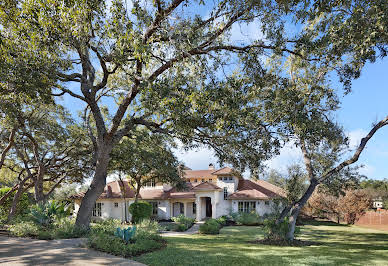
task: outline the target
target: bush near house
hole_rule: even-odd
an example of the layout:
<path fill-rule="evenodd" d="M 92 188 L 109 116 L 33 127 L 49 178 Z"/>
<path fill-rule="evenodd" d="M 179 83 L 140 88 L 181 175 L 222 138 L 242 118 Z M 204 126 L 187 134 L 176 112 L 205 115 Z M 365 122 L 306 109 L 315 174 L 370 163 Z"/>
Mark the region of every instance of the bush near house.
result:
<path fill-rule="evenodd" d="M 28 210 L 28 208 L 31 203 L 27 193 L 23 193 L 20 198 L 16 211 L 16 216 L 25 215 Z M 12 192 L 10 197 L 7 198 L 4 203 L 0 205 L 0 221 L 6 221 L 8 217 L 8 213 L 11 207 L 12 201 L 16 192 L 15 190 L 14 192 Z M 10 191 L 12 189 L 8 187 L 2 187 L 4 188 L 0 188 L 0 198 Z"/>
<path fill-rule="evenodd" d="M 287 241 L 288 225 L 289 219 L 288 217 L 284 218 L 284 220 L 277 224 L 276 221 L 276 217 L 272 217 L 274 218 L 269 218 L 264 220 L 264 229 L 263 227 L 264 235 L 265 239 L 269 240 L 280 241 Z M 295 229 L 294 236 L 296 238 L 300 232 L 300 230 L 297 226 Z"/>
<path fill-rule="evenodd" d="M 144 220 L 150 219 L 150 218 L 152 214 L 152 206 L 150 203 L 143 201 L 133 202 L 129 207 L 129 211 L 132 215 L 132 222 L 136 224 Z"/>
<path fill-rule="evenodd" d="M 199 227 L 199 233 L 204 234 L 219 234 L 220 230 L 223 227 L 217 219 L 208 219 L 206 222 Z"/>
<path fill-rule="evenodd" d="M 263 224 L 264 216 L 262 217 L 258 216 L 260 215 L 253 211 L 248 213 L 244 212 L 240 212 L 230 213 L 227 220 L 228 222 L 228 219 L 234 222 L 238 225 L 247 225 L 252 226 L 257 225 L 261 225 Z"/>
<path fill-rule="evenodd" d="M 119 221 L 117 220 L 112 220 L 106 223 L 102 223 L 92 228 L 91 232 L 88 239 L 88 246 L 94 249 L 116 255 L 126 257 L 130 257 L 138 255 L 158 249 L 159 249 L 165 246 L 165 242 L 158 233 L 159 227 L 158 223 L 156 221 L 144 220 L 136 225 L 136 232 L 133 238 L 127 242 L 121 238 L 114 235 L 115 227 Z M 121 224 L 117 227 L 122 227 Z"/>
<path fill-rule="evenodd" d="M 190 228 L 191 228 L 195 221 L 195 219 L 193 218 L 186 217 L 182 214 L 176 217 L 175 217 L 170 218 L 176 223 L 176 227 L 172 230 L 182 232 L 187 230 Z"/>
<path fill-rule="evenodd" d="M 11 234 L 20 237 L 32 237 L 40 239 L 52 239 L 75 238 L 81 237 L 87 235 L 88 230 L 76 227 L 75 226 L 75 220 L 69 216 L 69 210 L 65 204 L 54 201 L 51 201 L 44 204 L 39 204 L 31 206 L 28 214 L 15 220 L 8 228 Z"/>

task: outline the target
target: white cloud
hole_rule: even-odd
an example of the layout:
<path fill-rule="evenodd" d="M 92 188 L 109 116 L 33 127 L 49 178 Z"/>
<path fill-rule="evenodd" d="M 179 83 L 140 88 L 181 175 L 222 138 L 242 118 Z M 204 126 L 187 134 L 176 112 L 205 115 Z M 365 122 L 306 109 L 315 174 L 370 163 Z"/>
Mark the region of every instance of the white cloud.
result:
<path fill-rule="evenodd" d="M 287 167 L 293 164 L 300 164 L 302 161 L 302 153 L 300 149 L 295 146 L 292 142 L 288 142 L 280 151 L 280 154 L 277 156 L 268 161 L 266 164 L 268 168 L 276 170 L 281 172 L 285 172 L 287 171 Z"/>
<path fill-rule="evenodd" d="M 263 34 L 261 30 L 260 23 L 257 19 L 253 21 L 248 23 L 244 23 L 234 24 L 232 27 L 231 32 L 231 36 L 230 40 L 233 44 L 233 42 L 244 43 L 250 43 L 255 40 L 261 39 L 263 38 Z"/>
<path fill-rule="evenodd" d="M 186 151 L 181 148 L 175 149 L 174 152 L 178 158 L 178 160 L 182 161 L 185 165 L 186 166 L 194 170 L 207 169 L 209 164 L 212 163 L 218 168 L 216 156 L 215 158 L 214 153 L 212 150 L 205 147 L 201 147 L 196 149 Z"/>
<path fill-rule="evenodd" d="M 351 149 L 357 148 L 360 143 L 362 138 L 366 136 L 368 133 L 368 132 L 362 129 L 358 129 L 351 131 L 346 134 L 349 139 L 349 145 Z"/>

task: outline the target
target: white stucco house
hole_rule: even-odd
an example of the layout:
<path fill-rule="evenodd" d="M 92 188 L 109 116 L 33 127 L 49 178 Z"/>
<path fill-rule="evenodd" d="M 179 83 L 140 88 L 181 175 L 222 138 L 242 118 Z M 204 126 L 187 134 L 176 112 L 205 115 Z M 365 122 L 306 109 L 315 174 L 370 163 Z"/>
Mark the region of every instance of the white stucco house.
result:
<path fill-rule="evenodd" d="M 261 180 L 256 181 L 243 179 L 238 173 L 229 167 L 226 167 L 216 170 L 211 163 L 208 169 L 204 170 L 194 170 L 188 169 L 184 171 L 184 176 L 187 186 L 186 191 L 178 191 L 173 187 L 168 184 L 156 183 L 151 182 L 145 187 L 140 190 L 139 199 L 150 202 L 153 206 L 153 214 L 156 219 L 163 220 L 167 220 L 175 216 L 182 214 L 200 221 L 206 218 L 217 218 L 223 215 L 227 215 L 231 212 L 248 212 L 255 211 L 260 215 L 271 212 L 273 209 L 274 200 L 284 197 L 282 189 L 265 181 Z M 114 181 L 107 184 L 103 192 L 97 201 L 93 213 L 93 218 L 98 219 L 115 218 L 124 221 L 129 221 L 131 216 L 128 210 L 129 205 L 134 202 L 135 190 L 129 186 L 127 181 Z M 75 197 L 75 213 L 77 213 L 83 194 L 80 194 Z"/>

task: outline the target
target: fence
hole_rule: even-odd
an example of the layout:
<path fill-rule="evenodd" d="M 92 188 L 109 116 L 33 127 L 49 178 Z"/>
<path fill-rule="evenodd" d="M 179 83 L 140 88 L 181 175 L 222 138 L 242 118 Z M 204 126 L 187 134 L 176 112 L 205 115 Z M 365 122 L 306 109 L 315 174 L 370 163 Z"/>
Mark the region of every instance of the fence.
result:
<path fill-rule="evenodd" d="M 362 216 L 360 218 L 355 224 L 362 225 L 388 225 L 388 210 L 377 210 L 375 211 L 371 210 L 373 211 L 368 211 Z"/>

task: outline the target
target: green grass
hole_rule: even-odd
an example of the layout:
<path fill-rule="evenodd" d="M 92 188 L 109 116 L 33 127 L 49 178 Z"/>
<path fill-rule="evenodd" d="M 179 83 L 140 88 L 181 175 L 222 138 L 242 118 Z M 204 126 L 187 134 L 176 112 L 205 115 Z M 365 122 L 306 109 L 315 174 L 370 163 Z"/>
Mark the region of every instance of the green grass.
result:
<path fill-rule="evenodd" d="M 388 232 L 381 231 L 353 226 L 340 226 L 329 223 L 314 223 L 316 224 L 302 226 L 300 239 L 319 242 L 320 245 L 300 247 L 282 247 L 253 244 L 246 242 L 262 237 L 261 228 L 241 226 L 237 227 L 224 227 L 219 235 L 199 235 L 167 237 L 168 246 L 161 250 L 143 255 L 134 259 L 148 265 L 388 265 Z"/>

